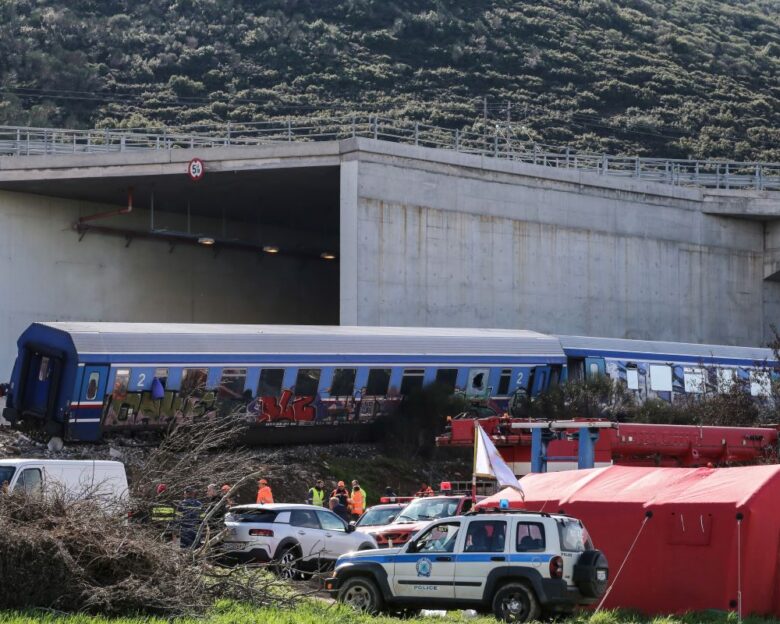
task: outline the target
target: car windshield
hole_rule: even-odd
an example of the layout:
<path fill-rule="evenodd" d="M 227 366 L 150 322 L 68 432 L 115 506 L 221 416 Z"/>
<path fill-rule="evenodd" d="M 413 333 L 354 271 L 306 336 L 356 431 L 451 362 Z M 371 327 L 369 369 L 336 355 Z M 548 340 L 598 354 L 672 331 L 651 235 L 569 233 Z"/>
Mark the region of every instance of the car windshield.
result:
<path fill-rule="evenodd" d="M 410 503 L 399 515 L 397 519 L 398 522 L 413 522 L 425 520 L 430 520 L 452 516 L 456 514 L 458 506 L 459 499 L 455 498 L 419 498 Z"/>
<path fill-rule="evenodd" d="M 0 485 L 3 489 L 2 492 L 5 492 L 5 488 L 7 488 L 10 484 L 16 469 L 11 466 L 2 466 L 0 469 Z"/>
<path fill-rule="evenodd" d="M 356 526 L 379 526 L 391 523 L 398 515 L 402 508 L 403 507 L 391 507 L 379 508 L 375 507 L 367 510 L 365 514 L 357 521 Z"/>
<path fill-rule="evenodd" d="M 563 551 L 580 552 L 587 550 L 591 550 L 593 547 L 588 534 L 586 530 L 578 520 L 570 519 L 559 519 L 558 526 L 561 543 L 561 548 Z"/>

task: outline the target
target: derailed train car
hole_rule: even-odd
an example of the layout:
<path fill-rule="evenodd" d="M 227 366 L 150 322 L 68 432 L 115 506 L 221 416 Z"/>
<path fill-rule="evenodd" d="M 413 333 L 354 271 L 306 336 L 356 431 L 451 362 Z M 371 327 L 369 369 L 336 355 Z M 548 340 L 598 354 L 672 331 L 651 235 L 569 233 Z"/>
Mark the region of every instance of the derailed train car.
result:
<path fill-rule="evenodd" d="M 625 383 L 640 399 L 655 398 L 673 401 L 676 395 L 726 391 L 741 378 L 754 396 L 768 395 L 774 362 L 768 349 L 545 335 L 522 330 L 356 327 L 98 323 L 33 323 L 20 337 L 4 417 L 17 427 L 75 440 L 93 441 L 112 431 L 141 431 L 165 428 L 176 419 L 241 412 L 252 422 L 252 442 L 309 442 L 354 439 L 368 435 L 368 426 L 381 415 L 388 415 L 413 391 L 436 382 L 472 401 L 483 414 L 504 412 L 519 395 L 534 397 L 564 379 L 606 375 Z"/>
<path fill-rule="evenodd" d="M 503 407 L 517 390 L 537 394 L 563 375 L 566 359 L 557 338 L 532 332 L 512 330 L 427 329 L 404 328 L 91 323 L 34 323 L 21 335 L 4 416 L 14 425 L 76 440 L 96 440 L 108 432 L 163 428 L 176 418 L 244 411 L 258 433 L 254 441 L 325 441 L 358 434 L 379 416 L 390 413 L 405 396 L 435 381 L 478 401 L 491 401 Z"/>

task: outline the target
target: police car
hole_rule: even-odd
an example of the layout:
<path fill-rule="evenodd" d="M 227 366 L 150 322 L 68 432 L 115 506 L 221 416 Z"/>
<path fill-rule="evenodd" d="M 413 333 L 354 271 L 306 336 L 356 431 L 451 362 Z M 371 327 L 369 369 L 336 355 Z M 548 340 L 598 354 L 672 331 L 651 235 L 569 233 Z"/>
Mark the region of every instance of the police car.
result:
<path fill-rule="evenodd" d="M 522 622 L 557 613 L 567 613 L 582 605 L 592 604 L 605 593 L 608 581 L 608 565 L 603 553 L 594 549 L 580 520 L 561 514 L 503 511 L 445 518 L 430 523 L 403 547 L 350 553 L 338 558 L 333 576 L 326 580 L 325 588 L 340 601 L 362 611 L 373 613 L 384 611 L 408 613 L 421 608 L 446 610 L 459 609 L 474 609 L 480 612 L 493 612 L 498 619 L 508 622 Z"/>

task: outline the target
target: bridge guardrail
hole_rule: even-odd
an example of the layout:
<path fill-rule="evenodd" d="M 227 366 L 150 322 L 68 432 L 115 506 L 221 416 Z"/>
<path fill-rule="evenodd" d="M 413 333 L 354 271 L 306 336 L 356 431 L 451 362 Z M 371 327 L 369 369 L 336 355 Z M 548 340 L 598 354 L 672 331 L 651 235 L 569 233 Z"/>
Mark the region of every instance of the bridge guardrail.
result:
<path fill-rule="evenodd" d="M 314 117 L 279 121 L 190 126 L 191 130 L 162 128 L 158 129 L 138 128 L 81 130 L 8 126 L 0 126 L 0 156 L 58 155 L 240 146 L 255 146 L 269 143 L 330 140 L 363 137 L 497 158 L 544 166 L 594 172 L 603 175 L 632 178 L 674 185 L 726 189 L 780 190 L 780 163 L 671 159 L 621 156 L 583 152 L 524 140 L 513 135 L 510 127 L 497 125 L 482 131 L 452 129 L 373 115 L 345 115 L 334 117 Z"/>

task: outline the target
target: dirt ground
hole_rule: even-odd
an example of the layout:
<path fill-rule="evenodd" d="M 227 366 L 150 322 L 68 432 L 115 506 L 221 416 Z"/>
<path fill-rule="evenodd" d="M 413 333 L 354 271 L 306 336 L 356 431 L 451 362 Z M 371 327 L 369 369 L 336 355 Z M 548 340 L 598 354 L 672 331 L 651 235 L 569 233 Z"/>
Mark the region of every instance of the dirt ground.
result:
<path fill-rule="evenodd" d="M 253 466 L 248 466 L 247 470 L 262 470 L 271 485 L 276 500 L 280 502 L 304 502 L 308 490 L 318 478 L 325 479 L 327 487 L 334 487 L 339 480 L 350 481 L 356 478 L 368 494 L 368 504 L 376 504 L 387 486 L 392 487 L 398 495 L 409 495 L 417 491 L 422 480 L 435 486 L 442 481 L 469 481 L 471 474 L 471 451 L 454 452 L 448 449 L 438 449 L 432 458 L 427 459 L 411 456 L 387 456 L 378 445 L 345 443 L 335 445 L 309 445 L 278 447 L 259 447 L 252 450 Z M 88 459 L 121 461 L 125 464 L 130 480 L 143 468 L 144 459 L 154 444 L 154 440 L 134 438 L 118 438 L 97 443 L 68 443 L 60 450 L 55 450 L 7 427 L 0 427 L 0 458 Z M 239 494 L 239 502 L 254 502 L 255 490 L 250 486 Z"/>

